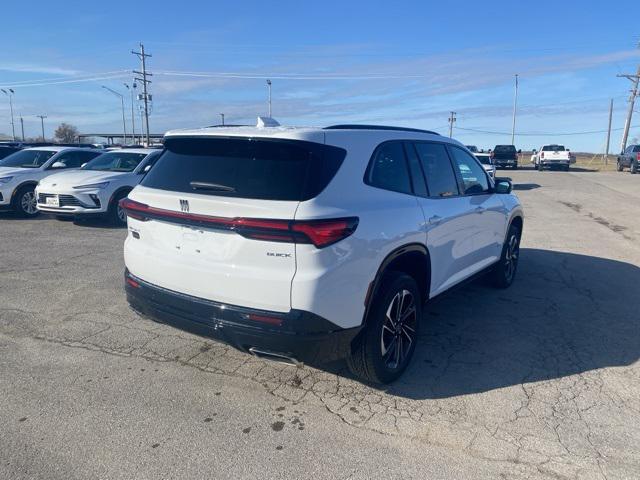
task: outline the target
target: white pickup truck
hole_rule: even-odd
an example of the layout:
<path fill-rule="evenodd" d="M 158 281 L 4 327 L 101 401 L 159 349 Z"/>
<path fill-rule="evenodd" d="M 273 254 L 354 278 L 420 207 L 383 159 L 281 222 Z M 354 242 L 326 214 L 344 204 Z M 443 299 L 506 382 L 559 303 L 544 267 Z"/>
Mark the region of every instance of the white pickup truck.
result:
<path fill-rule="evenodd" d="M 549 169 L 556 168 L 568 171 L 570 167 L 570 164 L 575 162 L 575 157 L 572 156 L 569 150 L 562 145 L 551 144 L 542 146 L 539 150 L 533 150 L 531 158 L 531 163 L 533 163 L 535 168 L 541 171 L 546 168 Z"/>

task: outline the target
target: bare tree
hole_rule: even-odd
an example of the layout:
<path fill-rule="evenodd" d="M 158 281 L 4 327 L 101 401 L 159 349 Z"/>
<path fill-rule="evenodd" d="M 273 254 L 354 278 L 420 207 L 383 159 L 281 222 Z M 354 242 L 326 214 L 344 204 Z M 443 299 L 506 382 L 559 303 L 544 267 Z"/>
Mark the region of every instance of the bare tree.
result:
<path fill-rule="evenodd" d="M 55 140 L 59 143 L 71 143 L 75 142 L 79 133 L 77 128 L 75 126 L 62 122 L 56 129 L 54 134 Z"/>

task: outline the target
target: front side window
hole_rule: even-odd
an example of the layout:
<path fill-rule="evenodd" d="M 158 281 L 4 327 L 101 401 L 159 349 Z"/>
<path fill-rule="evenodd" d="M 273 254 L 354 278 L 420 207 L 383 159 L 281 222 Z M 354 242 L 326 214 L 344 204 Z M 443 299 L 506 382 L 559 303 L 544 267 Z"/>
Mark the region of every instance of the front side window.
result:
<path fill-rule="evenodd" d="M 475 158 L 463 150 L 452 145 L 450 149 L 453 157 L 454 164 L 457 168 L 462 180 L 464 188 L 464 194 L 468 195 L 485 193 L 489 192 L 489 185 L 486 173 L 484 169 Z"/>
<path fill-rule="evenodd" d="M 365 183 L 372 186 L 383 189 L 398 192 L 412 194 L 411 181 L 408 170 L 402 143 L 398 142 L 387 142 L 379 146 L 375 152 L 373 158 L 365 175 Z"/>
<path fill-rule="evenodd" d="M 0 160 L 0 167 L 36 168 L 42 167 L 51 157 L 57 153 L 56 151 L 46 150 L 21 150 L 6 157 L 2 160 Z"/>
<path fill-rule="evenodd" d="M 431 197 L 447 197 L 459 195 L 459 191 L 455 174 L 448 156 L 445 146 L 437 143 L 417 142 L 415 146 L 417 152 L 426 178 L 429 195 Z"/>

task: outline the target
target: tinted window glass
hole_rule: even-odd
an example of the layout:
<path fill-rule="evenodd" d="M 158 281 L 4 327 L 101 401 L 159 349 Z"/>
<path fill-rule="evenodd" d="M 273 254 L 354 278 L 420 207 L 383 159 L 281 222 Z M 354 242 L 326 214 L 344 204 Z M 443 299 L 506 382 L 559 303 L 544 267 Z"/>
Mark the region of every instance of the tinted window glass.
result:
<path fill-rule="evenodd" d="M 640 152 L 640 145 L 636 145 L 635 147 L 634 145 L 633 152 Z"/>
<path fill-rule="evenodd" d="M 165 140 L 165 150 L 141 183 L 147 187 L 172 191 L 260 199 L 292 201 L 306 200 L 312 198 L 325 188 L 336 173 L 346 154 L 343 149 L 309 142 L 286 140 L 258 140 L 246 138 L 174 138 Z"/>
<path fill-rule="evenodd" d="M 110 152 L 101 155 L 87 163 L 83 168 L 83 170 L 96 170 L 103 171 L 126 172 L 132 172 L 147 155 L 146 153 L 116 152 Z"/>
<path fill-rule="evenodd" d="M 416 149 L 422 165 L 427 182 L 430 197 L 447 197 L 459 194 L 456 178 L 445 147 L 441 144 L 429 143 L 424 143 L 420 142 L 415 144 Z"/>
<path fill-rule="evenodd" d="M 48 161 L 51 157 L 57 153 L 56 151 L 44 150 L 22 150 L 6 157 L 0 161 L 0 167 L 38 168 Z"/>
<path fill-rule="evenodd" d="M 552 151 L 556 152 L 565 151 L 565 147 L 561 145 L 545 145 L 547 146 L 543 146 L 542 151 Z"/>
<path fill-rule="evenodd" d="M 427 196 L 428 193 L 423 173 L 418 156 L 412 143 L 405 143 L 404 147 L 408 162 L 411 175 L 411 179 L 413 187 L 413 191 L 416 195 Z"/>
<path fill-rule="evenodd" d="M 477 194 L 489 191 L 489 185 L 485 171 L 475 158 L 460 148 L 455 147 L 451 147 L 451 152 L 454 159 L 454 163 L 457 167 L 463 182 L 465 194 Z"/>
<path fill-rule="evenodd" d="M 502 153 L 515 153 L 516 151 L 515 146 L 511 145 L 497 145 L 494 150 L 495 152 Z"/>
<path fill-rule="evenodd" d="M 401 142 L 387 142 L 378 147 L 375 152 L 372 161 L 369 166 L 365 179 L 366 183 L 373 186 L 387 190 L 405 193 L 411 193 L 411 184 L 404 152 L 403 146 Z"/>

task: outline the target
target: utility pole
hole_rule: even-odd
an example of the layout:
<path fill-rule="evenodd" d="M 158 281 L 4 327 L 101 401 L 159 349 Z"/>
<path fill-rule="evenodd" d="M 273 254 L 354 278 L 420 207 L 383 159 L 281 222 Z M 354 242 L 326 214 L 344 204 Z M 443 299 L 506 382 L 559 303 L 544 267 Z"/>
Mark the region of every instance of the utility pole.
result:
<path fill-rule="evenodd" d="M 37 117 L 41 119 L 42 135 L 43 142 L 45 142 L 45 136 L 44 123 L 44 119 L 48 117 L 45 115 L 34 115 Z"/>
<path fill-rule="evenodd" d="M 225 123 L 225 115 L 224 113 L 220 113 L 222 124 L 224 127 Z"/>
<path fill-rule="evenodd" d="M 148 84 L 152 82 L 146 78 L 153 75 L 146 70 L 146 58 L 153 55 L 145 53 L 144 46 L 141 42 L 140 45 L 140 51 L 138 52 L 132 50 L 131 53 L 137 56 L 141 61 L 142 72 L 134 70 L 133 73 L 139 75 L 143 78 L 136 77 L 135 80 L 142 82 L 143 93 L 142 94 L 142 98 L 144 102 L 144 109 L 145 126 L 146 142 L 148 147 L 150 145 L 149 122 L 149 118 L 148 103 L 149 99 L 148 88 Z"/>
<path fill-rule="evenodd" d="M 21 129 L 22 139 L 23 143 L 25 141 L 24 128 L 24 123 L 23 118 L 24 117 L 20 116 Z"/>
<path fill-rule="evenodd" d="M 515 74 L 515 90 L 514 94 L 513 115 L 512 126 L 511 145 L 515 145 L 515 136 L 516 114 L 517 103 L 518 89 L 518 74 Z"/>
<path fill-rule="evenodd" d="M 123 144 L 125 144 L 126 146 L 127 141 L 126 126 L 125 115 L 124 96 L 118 92 L 110 88 L 103 85 L 102 88 L 106 90 L 119 97 L 121 101 L 121 106 L 123 126 Z"/>
<path fill-rule="evenodd" d="M 606 144 L 604 160 L 604 164 L 608 166 L 608 157 L 609 153 L 610 141 L 612 123 L 613 103 L 614 103 L 613 98 L 610 101 L 609 117 L 608 122 L 608 130 Z"/>
<path fill-rule="evenodd" d="M 271 91 L 272 83 L 270 79 L 267 79 L 266 81 L 268 88 L 268 117 L 271 118 L 272 116 L 272 100 Z"/>
<path fill-rule="evenodd" d="M 17 140 L 15 134 L 14 117 L 12 100 L 14 93 L 15 93 L 13 89 L 9 88 L 7 90 L 3 89 L 0 89 L 4 94 L 8 96 L 9 100 L 11 117 L 12 135 L 13 141 Z"/>
<path fill-rule="evenodd" d="M 449 137 L 452 137 L 453 135 L 453 130 L 454 124 L 456 121 L 456 112 L 452 111 L 450 112 L 450 116 L 448 120 L 449 126 Z"/>
<path fill-rule="evenodd" d="M 628 136 L 635 104 L 635 100 L 638 95 L 638 89 L 640 77 L 640 65 L 636 74 L 634 75 L 617 75 L 617 77 L 623 77 L 629 79 L 632 83 L 632 87 L 630 96 L 628 102 L 629 102 L 629 106 L 625 123 L 621 145 L 621 151 L 624 151 L 627 145 Z"/>
<path fill-rule="evenodd" d="M 130 91 L 131 99 L 131 113 L 132 133 L 132 144 L 136 144 L 135 137 L 135 126 L 134 103 L 134 90 L 136 87 L 136 83 L 134 82 L 131 87 L 126 83 L 122 84 Z"/>

